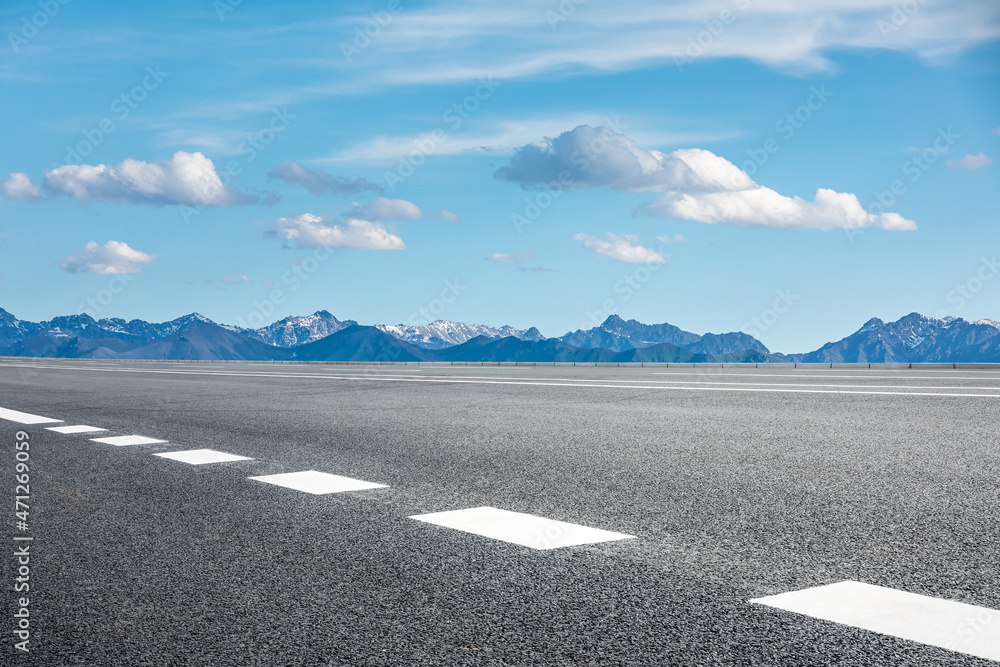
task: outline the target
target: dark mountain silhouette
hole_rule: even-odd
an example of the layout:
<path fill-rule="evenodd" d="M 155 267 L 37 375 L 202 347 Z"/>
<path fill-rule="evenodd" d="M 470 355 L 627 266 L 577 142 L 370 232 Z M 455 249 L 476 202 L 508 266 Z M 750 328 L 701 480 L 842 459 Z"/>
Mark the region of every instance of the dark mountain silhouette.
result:
<path fill-rule="evenodd" d="M 492 362 L 497 361 L 524 362 L 584 362 L 611 361 L 615 352 L 601 349 L 584 349 L 569 345 L 558 339 L 548 339 L 540 341 L 529 341 L 510 336 L 497 340 L 482 335 L 459 345 L 442 350 L 435 351 L 437 360 L 446 361 Z"/>
<path fill-rule="evenodd" d="M 747 334 L 739 332 L 700 335 L 684 331 L 677 327 L 666 323 L 662 324 L 647 325 L 634 320 L 624 320 L 616 315 L 611 315 L 599 326 L 586 330 L 579 330 L 565 334 L 560 340 L 576 347 L 609 349 L 615 351 L 622 351 L 668 343 L 694 352 L 713 355 L 736 354 L 752 350 L 758 351 L 766 354 L 770 351 L 758 340 Z"/>
<path fill-rule="evenodd" d="M 136 319 L 128 321 L 119 318 L 95 320 L 88 314 L 55 317 L 51 320 L 38 323 L 42 330 L 54 335 L 76 336 L 89 339 L 103 339 L 116 338 L 137 345 L 142 345 L 212 321 L 196 313 L 189 314 L 168 322 L 160 323 L 152 323 Z"/>
<path fill-rule="evenodd" d="M 361 326 L 322 310 L 306 317 L 289 317 L 257 330 L 218 325 L 196 312 L 161 324 L 115 318 L 96 320 L 86 314 L 59 317 L 37 323 L 20 320 L 0 307 L 0 355 L 32 357 L 223 360 L 533 362 L 636 362 L 659 363 L 709 362 L 989 362 L 1000 363 L 1000 322 L 985 319 L 972 322 L 952 317 L 937 319 L 912 313 L 892 323 L 873 318 L 853 334 L 808 353 L 788 355 L 770 353 L 760 341 L 742 332 L 696 335 L 669 324 L 649 325 L 611 315 L 598 327 L 569 333 L 560 338 L 546 339 L 534 328 L 521 330 L 439 321 L 425 327 Z M 465 341 L 460 344 L 427 346 L 430 335 Z M 477 330 L 484 333 L 469 339 Z"/>
<path fill-rule="evenodd" d="M 714 356 L 692 352 L 688 350 L 670 343 L 661 343 L 656 345 L 626 350 L 616 354 L 612 361 L 624 363 L 629 362 L 661 363 L 684 362 L 704 362 L 717 361 Z"/>
<path fill-rule="evenodd" d="M 814 352 L 788 356 L 792 360 L 813 362 L 1000 362 L 1000 322 L 985 320 L 970 322 L 960 318 L 936 319 L 912 313 L 894 322 L 886 323 L 877 318 L 871 319 L 853 334 L 838 341 L 829 343 Z"/>
<path fill-rule="evenodd" d="M 36 335 L 42 330 L 41 326 L 35 323 L 20 320 L 6 310 L 0 308 L 0 341 L 15 341 Z"/>
<path fill-rule="evenodd" d="M 374 327 L 353 325 L 312 343 L 298 346 L 289 350 L 291 360 L 302 361 L 370 361 L 391 362 L 424 361 L 433 359 L 429 352 L 391 336 Z"/>
<path fill-rule="evenodd" d="M 246 337 L 212 323 L 205 323 L 152 342 L 120 355 L 118 358 L 164 360 L 285 360 L 291 357 L 289 350 L 272 346 Z"/>

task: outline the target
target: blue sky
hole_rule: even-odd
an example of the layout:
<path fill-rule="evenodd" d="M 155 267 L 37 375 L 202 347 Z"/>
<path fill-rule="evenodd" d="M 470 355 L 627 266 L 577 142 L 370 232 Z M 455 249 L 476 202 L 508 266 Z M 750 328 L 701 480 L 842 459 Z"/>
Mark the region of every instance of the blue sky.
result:
<path fill-rule="evenodd" d="M 649 323 L 669 322 L 696 333 L 747 330 L 774 350 L 799 353 L 851 333 L 869 318 L 895 319 L 908 313 L 1000 319 L 1000 190 L 995 159 L 1000 152 L 1000 5 L 980 2 L 837 0 L 822 3 L 728 0 L 716 2 L 487 2 L 257 3 L 230 0 L 145 4 L 42 1 L 0 8 L 0 116 L 4 147 L 0 154 L 0 305 L 25 320 L 75 313 L 162 321 L 196 310 L 218 322 L 257 325 L 322 309 L 363 323 L 418 324 L 437 318 L 495 325 L 536 326 L 548 337 L 597 324 L 612 312 Z"/>

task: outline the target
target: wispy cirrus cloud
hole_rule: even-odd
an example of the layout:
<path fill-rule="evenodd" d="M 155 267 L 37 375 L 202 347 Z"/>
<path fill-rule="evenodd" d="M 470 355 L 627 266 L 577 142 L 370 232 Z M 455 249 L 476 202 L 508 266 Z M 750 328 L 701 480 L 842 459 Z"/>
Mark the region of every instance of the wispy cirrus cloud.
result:
<path fill-rule="evenodd" d="M 518 272 L 552 272 L 552 269 L 536 265 L 529 265 L 530 262 L 534 262 L 535 258 L 534 253 L 530 252 L 502 253 L 498 252 L 483 258 L 486 261 L 514 266 Z"/>
<path fill-rule="evenodd" d="M 903 27 L 893 15 L 899 12 L 895 0 L 833 0 L 821 3 L 791 3 L 784 0 L 741 0 L 721 4 L 697 0 L 669 3 L 628 0 L 614 4 L 574 3 L 571 13 L 556 5 L 544 9 L 529 0 L 517 0 L 499 5 L 482 0 L 459 7 L 439 2 L 399 13 L 363 58 L 350 63 L 334 58 L 321 63 L 338 70 L 356 69 L 365 75 L 368 86 L 435 84 L 472 80 L 488 73 L 502 80 L 589 71 L 626 71 L 694 57 L 706 59 L 742 58 L 780 69 L 804 72 L 830 69 L 829 53 L 842 49 L 891 49 L 915 54 L 927 60 L 941 59 L 1000 36 L 1000 11 L 994 3 L 965 0 L 942 3 L 921 3 L 916 11 L 906 13 Z M 720 26 L 704 46 L 695 41 L 713 19 Z M 722 9 L 730 11 L 728 22 L 718 21 Z"/>
<path fill-rule="evenodd" d="M 951 169 L 962 169 L 973 170 L 982 168 L 993 163 L 993 157 L 980 152 L 976 155 L 968 154 L 959 159 L 946 161 L 946 166 Z"/>
<path fill-rule="evenodd" d="M 383 189 L 380 185 L 370 182 L 363 178 L 358 177 L 352 178 L 334 175 L 320 169 L 310 169 L 295 161 L 285 161 L 278 163 L 267 175 L 272 180 L 280 180 L 288 183 L 301 185 L 315 195 L 329 194 L 338 195 L 351 195 L 369 192 L 382 193 Z"/>
<path fill-rule="evenodd" d="M 212 279 L 205 281 L 222 289 L 229 286 L 242 285 L 251 285 L 253 282 L 246 273 L 237 270 L 233 270 L 228 274 L 220 278 Z"/>
<path fill-rule="evenodd" d="M 356 203 L 345 213 L 347 217 L 378 221 L 391 220 L 410 220 L 430 218 L 439 218 L 454 222 L 460 221 L 459 216 L 448 209 L 444 209 L 431 213 L 424 212 L 421 208 L 412 202 L 401 199 L 392 199 L 384 197 L 379 197 L 374 200 L 363 204 Z"/>
<path fill-rule="evenodd" d="M 522 262 L 534 260 L 535 256 L 532 252 L 504 253 L 496 252 L 484 258 L 485 261 L 515 265 L 521 264 Z"/>
<path fill-rule="evenodd" d="M 463 123 L 460 129 L 453 130 L 443 120 L 439 129 L 404 135 L 380 135 L 358 141 L 329 156 L 315 160 L 321 163 L 377 163 L 391 161 L 410 154 L 416 150 L 437 155 L 508 155 L 511 151 L 536 140 L 540 137 L 556 135 L 568 127 L 591 123 L 622 124 L 622 119 L 609 118 L 609 114 L 597 111 L 541 118 L 475 118 Z M 731 131 L 697 129 L 691 120 L 669 119 L 670 122 L 693 126 L 689 129 L 675 131 L 651 130 L 637 130 L 636 136 L 649 143 L 683 143 L 716 141 L 731 138 L 736 134 Z M 641 118 L 642 125 L 654 127 L 669 121 L 661 118 Z"/>

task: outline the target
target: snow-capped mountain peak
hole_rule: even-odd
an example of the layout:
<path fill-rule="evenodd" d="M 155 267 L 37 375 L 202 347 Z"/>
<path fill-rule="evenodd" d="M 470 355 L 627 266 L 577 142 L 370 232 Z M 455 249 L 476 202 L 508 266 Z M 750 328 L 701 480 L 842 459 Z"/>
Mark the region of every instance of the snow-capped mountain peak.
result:
<path fill-rule="evenodd" d="M 311 315 L 303 316 L 289 316 L 260 329 L 252 330 L 239 330 L 241 334 L 277 347 L 291 347 L 308 343 L 318 340 L 358 323 L 352 320 L 340 321 L 327 310 L 320 310 Z"/>
<path fill-rule="evenodd" d="M 485 336 L 489 338 L 501 338 L 512 336 L 526 340 L 543 340 L 544 338 L 537 329 L 520 330 L 507 325 L 497 328 L 485 325 L 469 324 L 444 320 L 438 320 L 426 325 L 389 325 L 379 324 L 375 327 L 396 338 L 427 349 L 440 349 L 461 344 L 479 336 Z"/>

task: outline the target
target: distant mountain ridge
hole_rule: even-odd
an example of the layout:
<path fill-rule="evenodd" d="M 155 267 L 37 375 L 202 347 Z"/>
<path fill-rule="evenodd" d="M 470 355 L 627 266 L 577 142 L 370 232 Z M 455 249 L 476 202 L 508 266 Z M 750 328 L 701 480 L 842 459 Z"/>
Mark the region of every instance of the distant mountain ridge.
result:
<path fill-rule="evenodd" d="M 700 335 L 684 331 L 668 323 L 649 325 L 633 320 L 624 320 L 617 315 L 611 315 L 601 324 L 588 330 L 579 330 L 565 334 L 559 339 L 568 344 L 584 348 L 602 348 L 620 352 L 632 349 L 649 347 L 666 343 L 697 353 L 718 355 L 735 354 L 747 351 L 755 351 L 766 355 L 770 352 L 764 344 L 750 335 L 740 332 Z"/>
<path fill-rule="evenodd" d="M 35 335 L 45 335 L 55 338 L 67 338 L 82 336 L 92 339 L 116 338 L 128 342 L 141 345 L 193 327 L 205 323 L 212 323 L 209 319 L 197 313 L 186 315 L 167 322 L 156 324 L 137 319 L 129 321 L 119 318 L 108 318 L 97 320 L 85 313 L 76 315 L 56 317 L 50 320 L 37 323 L 20 320 L 0 307 L 0 339 L 16 340 Z"/>
<path fill-rule="evenodd" d="M 428 349 L 441 349 L 461 344 L 480 336 L 496 339 L 511 337 L 536 342 L 546 339 L 535 327 L 524 330 L 518 330 L 508 325 L 498 328 L 482 325 L 459 323 L 446 320 L 438 320 L 427 325 L 412 326 L 402 325 L 374 325 L 380 330 L 401 340 Z"/>
<path fill-rule="evenodd" d="M 979 362 L 1000 362 L 1000 322 L 989 320 L 970 322 L 960 318 L 949 317 L 938 319 L 924 316 L 914 312 L 894 322 L 886 323 L 877 318 L 870 319 L 859 330 L 839 341 L 829 343 L 813 352 L 788 356 L 793 360 L 807 362 L 942 362 L 956 361 Z"/>
<path fill-rule="evenodd" d="M 140 346 L 121 354 L 118 358 L 131 359 L 164 360 L 202 360 L 261 361 L 288 360 L 292 353 L 287 349 L 273 346 L 240 334 L 211 322 L 206 322 Z"/>
<path fill-rule="evenodd" d="M 349 320 L 340 321 L 326 310 L 320 310 L 309 316 L 292 316 L 286 317 L 265 327 L 257 329 L 236 329 L 240 334 L 277 347 L 291 347 L 308 343 L 319 340 L 350 326 L 358 325 L 357 321 Z"/>
<path fill-rule="evenodd" d="M 492 327 L 441 320 L 421 326 L 393 325 L 362 326 L 352 320 L 340 320 L 324 309 L 308 316 L 290 316 L 256 330 L 217 324 L 196 312 L 163 323 L 107 318 L 97 320 L 86 314 L 58 317 L 38 323 L 20 320 L 0 307 L 0 355 L 106 359 L 159 359 L 353 361 L 382 361 L 669 362 L 949 362 L 1000 362 L 1000 321 L 986 319 L 971 322 L 953 317 L 938 319 L 912 313 L 892 323 L 874 317 L 849 336 L 807 353 L 785 355 L 770 352 L 758 339 L 741 332 L 695 334 L 666 323 L 650 325 L 612 315 L 599 326 L 547 339 L 535 328 Z"/>

